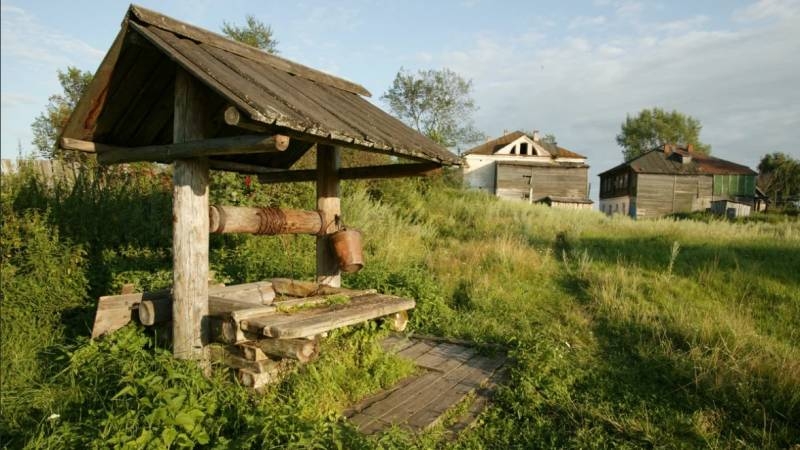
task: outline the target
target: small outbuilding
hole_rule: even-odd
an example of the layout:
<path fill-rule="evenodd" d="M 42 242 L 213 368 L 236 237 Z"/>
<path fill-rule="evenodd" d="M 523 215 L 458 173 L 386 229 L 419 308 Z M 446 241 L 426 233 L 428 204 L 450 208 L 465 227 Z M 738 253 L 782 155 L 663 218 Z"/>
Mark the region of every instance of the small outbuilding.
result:
<path fill-rule="evenodd" d="M 752 204 L 725 199 L 711 201 L 710 211 L 714 214 L 727 217 L 731 219 L 741 217 L 745 217 L 750 215 L 752 210 Z"/>

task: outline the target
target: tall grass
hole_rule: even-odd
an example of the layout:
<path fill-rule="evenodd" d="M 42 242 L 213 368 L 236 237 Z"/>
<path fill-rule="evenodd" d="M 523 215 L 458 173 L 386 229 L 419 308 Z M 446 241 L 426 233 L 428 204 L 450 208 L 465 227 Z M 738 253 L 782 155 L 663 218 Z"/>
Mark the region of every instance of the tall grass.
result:
<path fill-rule="evenodd" d="M 285 381 L 256 396 L 247 393 L 219 373 L 207 380 L 192 366 L 174 361 L 150 333 L 132 326 L 96 343 L 85 339 L 95 297 L 132 281 L 142 288 L 160 287 L 170 282 L 169 182 L 143 165 L 138 173 L 110 172 L 89 176 L 75 185 L 47 188 L 27 174 L 3 179 L 3 395 L 2 442 L 14 447 L 160 446 L 262 447 L 425 448 L 452 445 L 468 448 L 609 447 L 720 447 L 785 448 L 800 442 L 800 275 L 800 224 L 796 220 L 735 223 L 666 219 L 638 222 L 588 211 L 559 211 L 542 206 L 502 202 L 480 193 L 463 191 L 449 175 L 438 179 L 344 183 L 343 192 L 344 223 L 364 232 L 367 266 L 359 273 L 345 276 L 344 283 L 414 297 L 418 305 L 411 318 L 412 330 L 505 345 L 511 351 L 510 377 L 478 425 L 448 445 L 437 428 L 415 437 L 396 430 L 374 438 L 362 437 L 338 415 L 344 406 L 408 374 L 411 367 L 382 353 L 376 343 L 383 332 L 373 327 L 355 327 L 331 336 L 320 360 L 292 372 Z M 210 263 L 223 282 L 244 282 L 274 276 L 313 277 L 313 237 L 213 236 Z M 313 208 L 313 186 L 246 186 L 240 176 L 216 175 L 211 200 L 229 204 L 265 204 Z"/>

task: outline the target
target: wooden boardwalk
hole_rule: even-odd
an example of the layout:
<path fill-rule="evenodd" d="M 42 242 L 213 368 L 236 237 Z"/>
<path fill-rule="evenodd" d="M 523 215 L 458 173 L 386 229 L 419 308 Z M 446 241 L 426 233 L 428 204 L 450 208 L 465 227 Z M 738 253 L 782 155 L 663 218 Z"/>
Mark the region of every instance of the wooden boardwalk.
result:
<path fill-rule="evenodd" d="M 412 360 L 421 369 L 417 375 L 405 379 L 390 389 L 365 399 L 344 414 L 364 434 L 373 434 L 395 425 L 414 431 L 421 431 L 437 424 L 446 412 L 473 392 L 477 396 L 461 417 L 456 418 L 450 429 L 456 431 L 465 428 L 476 418 L 486 404 L 491 389 L 497 381 L 506 358 L 505 355 L 486 356 L 478 354 L 474 348 L 460 344 L 422 339 L 410 339 L 393 334 L 383 342 L 384 348 Z"/>

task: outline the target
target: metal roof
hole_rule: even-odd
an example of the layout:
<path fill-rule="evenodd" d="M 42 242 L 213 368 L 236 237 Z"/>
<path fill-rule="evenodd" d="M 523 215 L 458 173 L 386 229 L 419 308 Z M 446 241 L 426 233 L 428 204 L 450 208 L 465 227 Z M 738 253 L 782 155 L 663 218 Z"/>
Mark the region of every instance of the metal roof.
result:
<path fill-rule="evenodd" d="M 599 174 L 601 176 L 624 169 L 629 168 L 635 172 L 640 173 L 685 175 L 754 175 L 758 174 L 749 167 L 711 156 L 689 151 L 684 148 L 676 148 L 670 152 L 665 153 L 663 149 L 652 150 L 632 160 L 619 165 Z M 691 157 L 690 161 L 683 163 L 682 158 Z"/>
<path fill-rule="evenodd" d="M 64 130 L 63 137 L 110 145 L 139 146 L 172 143 L 172 111 L 175 71 L 180 67 L 209 87 L 208 108 L 221 114 L 225 107 L 233 105 L 253 121 L 275 133 L 287 134 L 302 141 L 326 143 L 447 165 L 460 164 L 455 155 L 385 112 L 362 97 L 371 95 L 362 86 L 301 65 L 132 4 L 120 32 Z M 284 155 L 252 154 L 227 157 L 234 161 L 286 168 L 298 158 Z M 213 137 L 243 134 L 242 130 L 217 122 Z M 302 155 L 307 147 L 294 149 Z"/>
<path fill-rule="evenodd" d="M 463 153 L 465 155 L 492 155 L 502 148 L 519 138 L 523 136 L 527 136 L 527 134 L 521 131 L 514 131 L 475 147 Z M 578 154 L 567 149 L 544 141 L 536 140 L 536 144 L 540 145 L 546 149 L 552 156 L 564 158 L 586 158 L 585 156 Z"/>

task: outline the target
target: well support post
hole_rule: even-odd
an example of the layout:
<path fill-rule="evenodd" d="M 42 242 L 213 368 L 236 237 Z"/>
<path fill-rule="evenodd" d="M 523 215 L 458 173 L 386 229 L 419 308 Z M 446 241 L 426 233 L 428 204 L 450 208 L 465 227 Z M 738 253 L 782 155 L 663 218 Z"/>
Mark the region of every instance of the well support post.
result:
<path fill-rule="evenodd" d="M 180 159 L 174 162 L 173 187 L 173 351 L 175 358 L 208 361 L 204 346 L 209 343 L 208 292 L 209 212 L 208 192 L 209 188 L 209 167 L 206 158 Z M 207 117 L 204 113 L 205 101 L 203 86 L 183 70 L 177 70 L 175 86 L 174 117 L 174 143 L 181 143 L 206 137 Z"/>
<path fill-rule="evenodd" d="M 340 162 L 340 153 L 338 148 L 327 145 L 317 145 L 316 156 L 316 166 L 317 172 L 316 184 L 317 210 L 322 214 L 324 234 L 317 236 L 316 245 L 316 269 L 318 283 L 334 287 L 341 287 L 341 277 L 337 259 L 332 249 L 329 233 L 335 232 L 339 226 L 339 217 L 341 213 L 340 204 L 340 192 L 338 171 Z"/>

